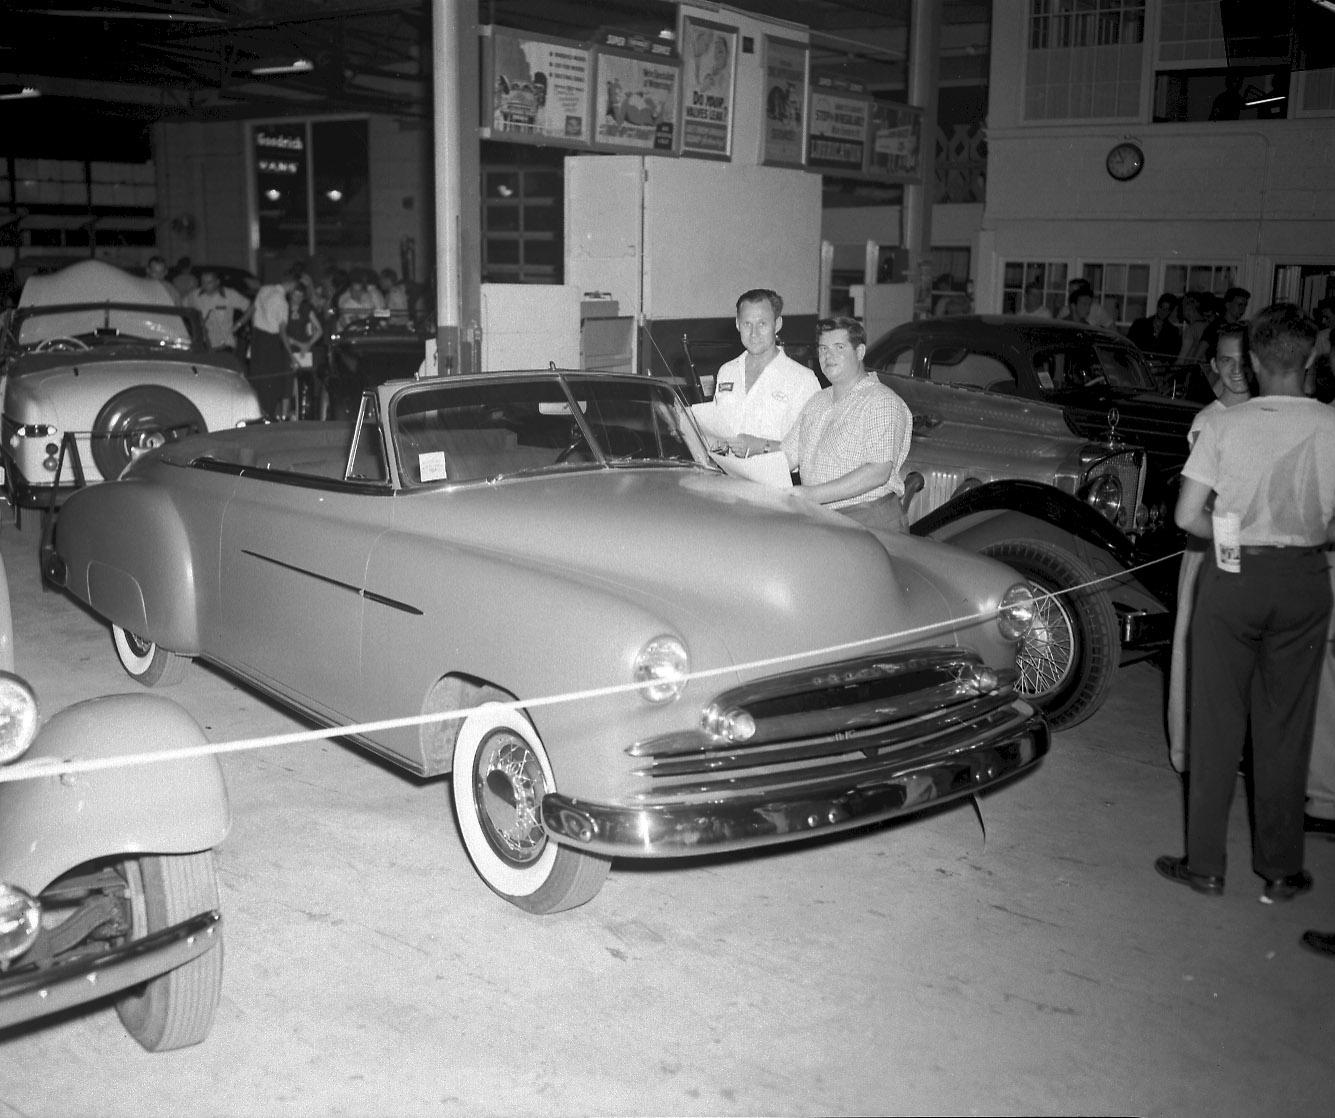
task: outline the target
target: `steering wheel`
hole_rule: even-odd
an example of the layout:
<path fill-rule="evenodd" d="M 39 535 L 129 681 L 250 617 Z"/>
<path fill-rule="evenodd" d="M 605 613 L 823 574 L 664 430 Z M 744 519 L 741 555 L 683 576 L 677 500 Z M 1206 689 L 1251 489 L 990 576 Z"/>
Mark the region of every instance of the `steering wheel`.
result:
<path fill-rule="evenodd" d="M 575 439 L 558 454 L 554 464 L 562 464 L 569 460 L 576 452 L 581 453 L 588 459 L 592 459 L 592 454 L 584 435 L 580 432 Z"/>
<path fill-rule="evenodd" d="M 34 352 L 45 352 L 49 350 L 66 350 L 87 351 L 91 348 L 87 344 L 75 336 L 54 336 L 43 340 L 35 346 Z"/>
<path fill-rule="evenodd" d="M 1088 387 L 1095 385 L 1108 383 L 1106 373 L 1101 369 L 1086 370 L 1081 382 L 1082 386 Z"/>

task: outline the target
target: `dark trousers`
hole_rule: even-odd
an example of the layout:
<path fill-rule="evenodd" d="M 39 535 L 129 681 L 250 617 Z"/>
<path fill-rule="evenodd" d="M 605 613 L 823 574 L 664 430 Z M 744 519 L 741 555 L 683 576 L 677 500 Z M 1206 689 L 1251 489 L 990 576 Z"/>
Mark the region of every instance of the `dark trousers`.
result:
<path fill-rule="evenodd" d="M 1279 550 L 1263 554 L 1243 554 L 1241 574 L 1222 573 L 1209 553 L 1201 569 L 1191 628 L 1190 771 L 1187 816 L 1187 862 L 1195 873 L 1223 876 L 1226 865 L 1226 840 L 1229 812 L 1249 724 L 1252 738 L 1252 869 L 1266 879 L 1278 879 L 1303 869 L 1303 810 L 1317 689 L 1332 599 L 1325 557 L 1321 553 Z"/>
<path fill-rule="evenodd" d="M 291 394 L 294 381 L 290 357 L 280 335 L 256 329 L 252 331 L 250 361 L 248 378 L 257 395 L 262 411 L 267 418 L 275 418 L 282 399 Z"/>

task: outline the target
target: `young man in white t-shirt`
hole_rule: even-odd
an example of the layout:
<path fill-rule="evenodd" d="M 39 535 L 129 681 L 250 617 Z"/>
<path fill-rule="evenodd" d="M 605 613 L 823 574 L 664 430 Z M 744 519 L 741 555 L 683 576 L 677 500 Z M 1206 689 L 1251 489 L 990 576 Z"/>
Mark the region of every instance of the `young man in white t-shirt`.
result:
<path fill-rule="evenodd" d="M 1181 529 L 1210 540 L 1226 514 L 1237 515 L 1239 526 L 1231 555 L 1208 556 L 1201 569 L 1192 622 L 1187 855 L 1159 857 L 1155 869 L 1164 877 L 1211 896 L 1223 893 L 1228 818 L 1244 744 L 1250 726 L 1252 747 L 1253 870 L 1264 879 L 1263 903 L 1287 900 L 1311 890 L 1313 877 L 1304 869 L 1303 809 L 1317 688 L 1332 601 L 1325 551 L 1335 534 L 1335 411 L 1303 394 L 1304 374 L 1317 326 L 1294 304 L 1277 304 L 1260 313 L 1249 326 L 1251 358 L 1261 395 L 1216 415 L 1204 424 L 1185 466 L 1175 519 Z"/>

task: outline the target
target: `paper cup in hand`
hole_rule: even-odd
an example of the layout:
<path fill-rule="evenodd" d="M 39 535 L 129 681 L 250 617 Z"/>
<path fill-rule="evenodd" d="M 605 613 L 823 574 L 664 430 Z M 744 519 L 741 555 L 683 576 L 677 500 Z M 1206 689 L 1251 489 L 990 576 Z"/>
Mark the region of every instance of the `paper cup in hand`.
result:
<path fill-rule="evenodd" d="M 1235 513 L 1214 513 L 1212 519 L 1216 565 L 1222 571 L 1230 573 L 1241 573 L 1240 516 Z"/>

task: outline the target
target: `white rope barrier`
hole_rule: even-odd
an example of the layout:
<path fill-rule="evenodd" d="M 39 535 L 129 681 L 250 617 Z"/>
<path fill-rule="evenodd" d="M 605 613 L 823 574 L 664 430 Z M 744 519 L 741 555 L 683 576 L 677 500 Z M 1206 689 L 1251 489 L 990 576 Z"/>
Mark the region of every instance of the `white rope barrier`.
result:
<path fill-rule="evenodd" d="M 481 708 L 471 707 L 326 728 L 293 732 L 165 750 L 65 761 L 43 758 L 20 762 L 0 770 L 0 784 L 44 777 L 57 777 L 103 770 L 322 741 L 465 718 Z M 996 617 L 995 609 L 966 616 L 820 648 L 685 673 L 676 678 L 689 681 L 783 666 L 817 658 L 823 660 L 870 646 L 962 628 Z M 646 685 L 641 682 L 631 682 L 545 696 L 499 702 L 500 707 L 520 710 L 595 699 L 639 691 Z M 1113 581 L 1182 555 L 1181 550 L 1118 572 L 1053 592 L 1036 593 L 1035 600 L 1053 599 Z"/>

